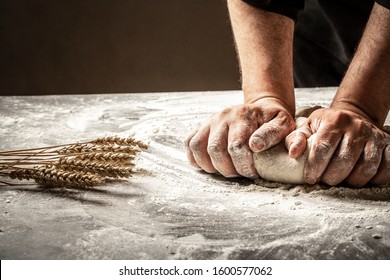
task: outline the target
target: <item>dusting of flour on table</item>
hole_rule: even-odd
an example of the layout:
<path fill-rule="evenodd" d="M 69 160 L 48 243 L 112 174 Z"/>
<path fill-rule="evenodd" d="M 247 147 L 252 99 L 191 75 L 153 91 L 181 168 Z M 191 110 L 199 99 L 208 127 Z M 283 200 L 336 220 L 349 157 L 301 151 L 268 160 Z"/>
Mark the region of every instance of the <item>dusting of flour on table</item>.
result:
<path fill-rule="evenodd" d="M 70 198 L 56 195 L 54 189 L 43 193 L 32 186 L 25 186 L 20 189 L 4 187 L 0 201 L 7 209 L 2 218 L 7 221 L 11 215 L 16 223 L 10 223 L 8 228 L 2 227 L 0 245 L 14 244 L 13 248 L 27 250 L 34 256 L 42 251 L 31 245 L 31 233 L 51 233 L 38 244 L 53 256 L 53 248 L 66 242 L 68 248 L 55 256 L 68 258 L 161 259 L 357 259 L 390 259 L 390 188 L 353 189 L 342 186 L 331 188 L 320 185 L 309 186 L 298 184 L 273 183 L 263 180 L 252 181 L 244 178 L 228 179 L 218 175 L 212 175 L 193 169 L 187 161 L 183 142 L 187 134 L 224 107 L 242 103 L 240 92 L 201 93 L 171 93 L 167 94 L 76 96 L 71 99 L 66 96 L 55 97 L 59 104 L 64 104 L 61 111 L 45 106 L 46 98 L 19 97 L 20 103 L 6 98 L 4 108 L 14 108 L 8 116 L 19 121 L 21 116 L 39 123 L 39 127 L 24 121 L 4 126 L 7 135 L 0 144 L 7 149 L 25 146 L 30 143 L 51 144 L 76 139 L 100 137 L 102 132 L 124 136 L 130 135 L 149 144 L 149 149 L 141 153 L 136 165 L 137 169 L 130 180 L 113 182 L 110 186 L 69 194 Z M 298 89 L 297 94 L 298 106 L 317 104 L 327 106 L 336 89 L 322 90 L 316 94 L 316 89 L 304 90 Z M 102 116 L 90 118 L 80 126 L 69 125 L 81 122 L 86 112 L 84 103 L 96 108 Z M 27 231 L 19 236 L 6 232 L 12 228 L 20 231 L 22 224 Z M 58 215 L 48 216 L 47 212 L 67 215 L 67 220 L 58 220 Z M 72 228 L 86 228 L 77 236 L 72 236 Z M 53 229 L 61 234 L 65 225 L 69 234 L 52 235 Z M 26 209 L 34 215 L 34 219 L 25 219 Z M 44 113 L 44 118 L 36 119 L 36 111 Z M 39 133 L 41 124 L 48 128 Z M 20 130 L 29 137 L 20 137 Z"/>

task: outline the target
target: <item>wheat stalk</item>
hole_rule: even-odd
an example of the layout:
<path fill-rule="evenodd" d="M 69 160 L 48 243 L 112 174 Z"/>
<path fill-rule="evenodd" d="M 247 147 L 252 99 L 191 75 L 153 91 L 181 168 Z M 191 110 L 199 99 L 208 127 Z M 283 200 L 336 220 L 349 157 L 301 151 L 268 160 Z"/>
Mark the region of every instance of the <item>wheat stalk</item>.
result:
<path fill-rule="evenodd" d="M 24 168 L 12 170 L 9 174 L 10 179 L 17 179 L 21 180 L 24 179 L 29 180 L 31 179 L 41 185 L 52 186 L 58 187 L 59 186 L 70 186 L 85 187 L 89 187 L 100 184 L 104 181 L 104 178 L 98 175 L 87 172 L 81 170 L 73 171 L 62 170 L 50 165 L 46 165 L 42 166 L 38 166 L 34 168 L 30 169 Z"/>
<path fill-rule="evenodd" d="M 102 152 L 114 152 L 131 154 L 135 154 L 137 153 L 137 149 L 133 149 L 135 148 L 130 146 L 108 145 L 107 145 L 85 144 L 75 144 L 59 149 L 57 153 L 62 154 L 83 153 Z"/>
<path fill-rule="evenodd" d="M 23 180 L 34 180 L 37 184 L 45 186 L 64 187 L 90 187 L 95 186 L 104 182 L 109 178 L 126 178 L 131 177 L 135 157 L 142 149 L 146 149 L 148 146 L 131 138 L 123 138 L 115 136 L 110 136 L 86 142 L 68 144 L 38 148 L 7 151 L 0 152 L 0 176 Z"/>

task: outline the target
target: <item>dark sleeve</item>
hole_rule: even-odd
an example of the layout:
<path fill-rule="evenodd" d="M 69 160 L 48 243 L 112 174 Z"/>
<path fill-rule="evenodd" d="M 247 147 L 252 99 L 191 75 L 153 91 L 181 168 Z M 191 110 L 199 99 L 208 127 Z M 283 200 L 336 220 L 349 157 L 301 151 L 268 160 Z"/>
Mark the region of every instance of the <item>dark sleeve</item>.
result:
<path fill-rule="evenodd" d="M 390 9 L 390 0 L 376 0 L 377 3 L 389 9 Z"/>
<path fill-rule="evenodd" d="M 303 10 L 304 6 L 304 1 L 306 0 L 241 0 L 251 5 L 265 10 L 268 11 L 276 13 L 281 14 L 293 19 L 295 21 L 297 18 L 298 14 L 300 10 Z M 380 0 L 384 2 L 389 2 L 390 0 Z"/>

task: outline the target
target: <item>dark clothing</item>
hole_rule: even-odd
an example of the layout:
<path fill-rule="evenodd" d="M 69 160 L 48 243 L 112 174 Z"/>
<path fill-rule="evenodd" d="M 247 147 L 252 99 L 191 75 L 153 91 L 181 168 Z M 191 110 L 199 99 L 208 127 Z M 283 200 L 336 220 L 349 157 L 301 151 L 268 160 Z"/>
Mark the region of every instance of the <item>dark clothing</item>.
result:
<path fill-rule="evenodd" d="M 375 1 L 371 0 L 253 0 L 242 0 L 252 5 L 263 9 L 290 17 L 296 21 L 294 40 L 294 81 L 296 87 L 335 86 L 339 85 L 346 71 L 362 35 L 373 5 Z M 376 2 L 385 7 L 390 9 L 390 0 L 377 0 Z"/>
<path fill-rule="evenodd" d="M 287 16 L 295 20 L 296 20 L 298 14 L 304 7 L 305 0 L 242 0 L 253 6 L 269 11 Z"/>

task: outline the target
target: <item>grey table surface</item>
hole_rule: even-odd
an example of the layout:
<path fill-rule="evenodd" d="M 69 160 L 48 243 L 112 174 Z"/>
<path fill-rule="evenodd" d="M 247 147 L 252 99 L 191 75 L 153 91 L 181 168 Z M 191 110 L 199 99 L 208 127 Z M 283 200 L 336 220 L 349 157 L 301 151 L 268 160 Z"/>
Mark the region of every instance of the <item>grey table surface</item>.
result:
<path fill-rule="evenodd" d="M 150 149 L 140 154 L 133 178 L 85 190 L 44 188 L 31 184 L 12 186 L 0 185 L 0 259 L 390 259 L 390 191 L 386 188 L 375 188 L 356 190 L 343 186 L 332 188 L 321 186 L 293 186 L 243 179 L 226 179 L 216 175 L 212 176 L 192 169 L 187 163 L 182 142 L 187 134 L 211 115 L 225 107 L 242 103 L 241 92 L 195 92 L 177 93 L 16 96 L 0 97 L 0 150 L 37 147 L 74 142 L 109 135 L 131 135 L 148 143 Z M 315 105 L 328 106 L 336 88 L 296 89 L 298 106 Z"/>

